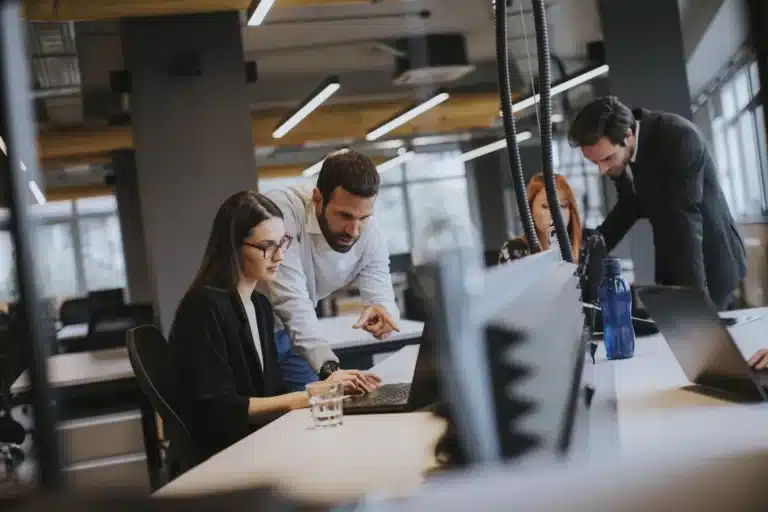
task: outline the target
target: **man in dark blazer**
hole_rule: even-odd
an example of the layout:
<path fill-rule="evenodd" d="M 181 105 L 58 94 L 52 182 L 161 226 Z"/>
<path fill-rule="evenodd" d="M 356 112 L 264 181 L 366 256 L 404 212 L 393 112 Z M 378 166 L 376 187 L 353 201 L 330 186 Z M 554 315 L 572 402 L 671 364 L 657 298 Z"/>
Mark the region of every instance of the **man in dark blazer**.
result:
<path fill-rule="evenodd" d="M 647 218 L 652 226 L 655 251 L 656 283 L 664 285 L 689 286 L 705 290 L 718 308 L 725 309 L 731 304 L 733 293 L 746 276 L 746 253 L 718 181 L 715 162 L 701 133 L 691 122 L 678 115 L 641 109 L 631 110 L 614 97 L 604 97 L 593 101 L 579 112 L 569 131 L 569 141 L 575 147 L 580 147 L 585 157 L 597 165 L 601 174 L 612 178 L 617 189 L 618 202 L 598 229 L 603 236 L 609 252 L 615 247 L 639 218 Z"/>

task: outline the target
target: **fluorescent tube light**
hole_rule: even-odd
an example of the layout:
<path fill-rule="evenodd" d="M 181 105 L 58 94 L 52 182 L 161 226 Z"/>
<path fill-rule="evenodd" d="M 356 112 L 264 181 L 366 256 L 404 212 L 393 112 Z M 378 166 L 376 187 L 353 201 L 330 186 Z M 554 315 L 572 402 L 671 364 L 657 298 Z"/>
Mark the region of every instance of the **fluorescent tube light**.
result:
<path fill-rule="evenodd" d="M 276 0 L 258 0 L 255 8 L 252 12 L 247 23 L 248 26 L 258 26 L 262 24 L 266 17 L 268 13 L 274 4 Z"/>
<path fill-rule="evenodd" d="M 3 139 L 0 136 L 0 151 L 7 156 L 7 148 Z M 25 164 L 21 160 L 20 165 L 20 169 L 25 172 L 27 171 L 27 168 Z"/>
<path fill-rule="evenodd" d="M 332 156 L 343 154 L 349 151 L 349 148 L 341 148 L 341 149 L 328 153 L 323 159 L 304 170 L 302 173 L 303 176 L 308 177 L 315 175 L 319 173 L 326 158 Z"/>
<path fill-rule="evenodd" d="M 46 204 L 46 200 L 45 196 L 35 181 L 30 180 L 28 183 L 28 186 L 38 204 L 42 205 Z"/>
<path fill-rule="evenodd" d="M 377 127 L 366 135 L 366 140 L 370 141 L 375 140 L 390 132 L 449 99 L 450 95 L 446 91 L 436 95 L 430 99 L 410 109 Z"/>
<path fill-rule="evenodd" d="M 381 173 L 393 168 L 411 159 L 415 156 L 415 151 L 407 151 L 389 160 L 388 160 L 377 166 L 377 170 Z"/>
<path fill-rule="evenodd" d="M 340 85 L 338 77 L 330 77 L 324 81 L 318 87 L 302 104 L 299 109 L 279 125 L 272 134 L 273 138 L 278 139 L 283 137 L 330 97 L 340 89 Z"/>
<path fill-rule="evenodd" d="M 551 87 L 551 97 L 555 96 L 602 75 L 609 71 L 609 65 L 603 65 L 585 72 Z M 512 109 L 513 113 L 516 113 L 532 106 L 539 102 L 540 98 L 540 94 L 536 94 L 513 104 Z M 504 114 L 500 110 L 500 115 Z"/>
<path fill-rule="evenodd" d="M 507 147 L 507 139 L 502 139 L 498 141 L 463 153 L 460 158 L 463 163 L 479 157 L 502 149 Z M 521 133 L 517 134 L 517 141 L 522 142 L 531 139 L 532 135 L 530 131 L 526 131 Z"/>
<path fill-rule="evenodd" d="M 314 164 L 306 169 L 302 172 L 302 175 L 306 177 L 310 177 L 319 173 L 325 160 L 325 158 L 320 161 Z"/>

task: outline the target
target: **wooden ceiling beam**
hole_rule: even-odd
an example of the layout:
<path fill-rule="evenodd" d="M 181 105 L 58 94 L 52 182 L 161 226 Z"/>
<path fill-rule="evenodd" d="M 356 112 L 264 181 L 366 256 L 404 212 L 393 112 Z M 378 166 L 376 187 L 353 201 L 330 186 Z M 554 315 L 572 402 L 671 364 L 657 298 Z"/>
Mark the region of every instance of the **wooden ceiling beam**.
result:
<path fill-rule="evenodd" d="M 273 129 L 292 111 L 285 109 L 258 110 L 252 113 L 253 142 L 255 146 L 295 146 L 311 142 L 329 142 L 347 140 L 363 140 L 368 131 L 407 108 L 411 104 L 405 101 L 391 101 L 354 104 L 335 104 L 322 106 L 282 139 L 272 139 Z M 422 134 L 463 132 L 491 127 L 498 117 L 499 99 L 497 93 L 462 93 L 453 95 L 449 100 L 387 135 L 391 138 Z M 44 162 L 65 159 L 75 160 L 79 158 L 81 164 L 87 162 L 85 155 L 104 155 L 119 149 L 129 149 L 133 147 L 132 126 L 116 126 L 100 125 L 73 129 L 49 130 L 41 131 L 38 140 L 40 157 Z"/>
<path fill-rule="evenodd" d="M 300 176 L 305 169 L 316 162 L 307 162 L 306 165 L 292 164 L 276 164 L 259 166 L 257 170 L 259 179 L 287 178 Z M 377 157 L 372 157 L 371 159 L 375 165 L 379 165 L 387 160 L 387 158 Z"/>
<path fill-rule="evenodd" d="M 89 21 L 137 17 L 188 14 L 196 13 L 247 10 L 253 0 L 23 0 L 24 16 L 28 21 Z M 277 0 L 273 8 L 293 8 L 340 5 L 370 4 L 372 0 Z"/>
<path fill-rule="evenodd" d="M 23 0 L 24 16 L 28 21 L 88 21 L 151 16 L 186 14 L 209 12 L 216 12 L 247 9 L 250 4 L 250 0 Z"/>
<path fill-rule="evenodd" d="M 373 3 L 372 0 L 277 0 L 274 7 L 281 8 L 290 8 L 323 6 L 338 5 L 363 4 L 369 4 Z"/>

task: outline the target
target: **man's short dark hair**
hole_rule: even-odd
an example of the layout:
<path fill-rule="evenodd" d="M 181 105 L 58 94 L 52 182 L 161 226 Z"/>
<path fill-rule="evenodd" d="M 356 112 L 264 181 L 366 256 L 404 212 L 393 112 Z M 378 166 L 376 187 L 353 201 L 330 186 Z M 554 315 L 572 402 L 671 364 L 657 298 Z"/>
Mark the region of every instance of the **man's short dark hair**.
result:
<path fill-rule="evenodd" d="M 325 204 L 329 202 L 335 189 L 340 187 L 349 193 L 356 196 L 366 198 L 375 197 L 378 193 L 380 182 L 379 172 L 373 162 L 366 155 L 350 150 L 341 150 L 328 155 L 324 161 L 318 176 L 317 185 Z"/>
<path fill-rule="evenodd" d="M 594 100 L 581 109 L 571 125 L 568 136 L 569 142 L 572 147 L 582 147 L 595 145 L 601 138 L 607 138 L 614 144 L 623 145 L 628 128 L 634 130 L 635 119 L 631 109 L 618 100 L 615 96 L 606 96 Z"/>

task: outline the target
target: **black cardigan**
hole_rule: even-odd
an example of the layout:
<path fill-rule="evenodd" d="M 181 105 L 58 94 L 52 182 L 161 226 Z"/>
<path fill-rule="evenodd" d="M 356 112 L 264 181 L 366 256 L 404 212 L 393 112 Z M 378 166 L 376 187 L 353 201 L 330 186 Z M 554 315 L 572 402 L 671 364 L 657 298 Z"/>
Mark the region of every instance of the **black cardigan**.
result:
<path fill-rule="evenodd" d="M 252 297 L 259 329 L 264 365 L 263 371 L 254 344 L 244 307 L 237 292 L 230 292 L 209 287 L 202 287 L 188 291 L 177 310 L 169 338 L 173 364 L 179 412 L 191 433 L 195 461 L 199 462 L 222 450 L 256 430 L 260 426 L 250 422 L 248 415 L 249 398 L 275 396 L 284 392 L 274 341 L 274 320 L 272 307 L 265 295 L 255 292 Z"/>

